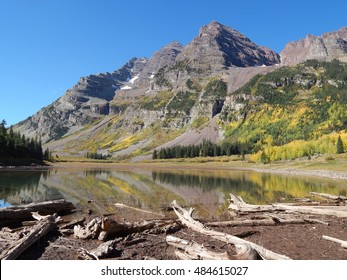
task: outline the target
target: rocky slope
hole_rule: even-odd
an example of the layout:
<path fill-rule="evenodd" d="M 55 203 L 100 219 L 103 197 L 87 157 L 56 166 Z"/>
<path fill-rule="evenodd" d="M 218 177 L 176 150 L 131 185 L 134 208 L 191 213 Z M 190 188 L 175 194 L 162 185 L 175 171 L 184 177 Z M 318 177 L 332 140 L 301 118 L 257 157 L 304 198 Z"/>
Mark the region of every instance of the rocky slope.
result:
<path fill-rule="evenodd" d="M 122 85 L 142 71 L 147 61 L 146 59 L 140 59 L 134 58 L 118 70 L 111 73 L 102 73 L 81 78 L 76 85 L 70 89 L 60 98 L 48 106 L 42 109 L 32 116 L 16 125 L 14 129 L 28 136 L 33 137 L 39 136 L 43 142 L 47 142 L 61 138 L 79 130 L 99 119 L 110 114 L 110 101 L 114 98 L 116 91 L 120 89 Z"/>
<path fill-rule="evenodd" d="M 280 55 L 282 64 L 287 65 L 294 65 L 305 61 L 311 59 L 321 59 L 330 61 L 334 59 L 338 59 L 342 61 L 347 62 L 347 28 L 341 28 L 339 31 L 326 33 L 320 36 L 307 35 L 307 37 L 298 41 L 294 41 L 287 44 L 283 50 Z"/>

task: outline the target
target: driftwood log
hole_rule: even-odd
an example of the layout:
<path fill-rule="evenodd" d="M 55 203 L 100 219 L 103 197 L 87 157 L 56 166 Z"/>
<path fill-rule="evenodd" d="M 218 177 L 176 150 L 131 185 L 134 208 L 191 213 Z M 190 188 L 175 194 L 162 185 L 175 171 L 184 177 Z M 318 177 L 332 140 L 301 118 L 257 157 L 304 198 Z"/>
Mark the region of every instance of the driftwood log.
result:
<path fill-rule="evenodd" d="M 14 260 L 19 256 L 32 245 L 41 238 L 56 227 L 58 222 L 60 221 L 60 217 L 56 215 L 51 215 L 43 218 L 39 220 L 37 224 L 31 228 L 29 232 L 23 237 L 12 243 L 11 247 L 6 251 L 1 253 L 0 259 L 7 260 Z"/>
<path fill-rule="evenodd" d="M 176 256 L 181 259 L 188 260 L 252 260 L 257 259 L 258 255 L 255 250 L 253 250 L 250 246 L 246 245 L 237 245 L 236 248 L 237 255 L 231 255 L 227 252 L 222 253 L 218 253 L 208 250 L 204 246 L 197 243 L 193 241 L 189 241 L 169 235 L 166 238 L 166 242 L 170 245 L 180 249 L 180 250 L 175 251 Z"/>
<path fill-rule="evenodd" d="M 231 202 L 228 208 L 229 212 L 233 212 L 236 214 L 243 213 L 247 213 L 266 212 L 273 212 L 277 210 L 271 205 L 254 205 L 246 203 L 242 198 L 242 197 L 234 195 L 235 194 L 230 194 L 230 200 Z"/>
<path fill-rule="evenodd" d="M 120 223 L 106 217 L 101 218 L 95 218 L 84 227 L 78 225 L 74 227 L 74 233 L 75 237 L 82 239 L 89 239 L 89 238 L 102 240 L 106 240 L 110 236 L 124 236 L 132 233 L 141 232 L 145 231 L 150 230 L 155 233 L 158 232 L 163 232 L 167 233 L 175 231 L 182 227 L 176 220 L 160 220 L 146 221 L 138 223 Z"/>
<path fill-rule="evenodd" d="M 283 204 L 261 205 L 254 205 L 246 203 L 242 198 L 242 197 L 230 194 L 231 198 L 231 202 L 228 209 L 233 215 L 241 214 L 245 214 L 259 212 L 275 212 L 282 211 L 294 213 L 308 214 L 323 215 L 327 215 L 339 217 L 343 218 L 347 217 L 347 206 L 304 206 L 288 204 Z"/>
<path fill-rule="evenodd" d="M 325 225 L 329 225 L 329 223 L 328 223 L 314 219 L 304 218 L 286 218 L 286 219 L 276 216 L 272 215 L 269 215 L 269 217 L 262 219 L 256 219 L 234 220 L 226 221 L 212 222 L 208 222 L 203 224 L 206 226 L 214 227 L 225 226 L 235 227 L 240 226 L 274 226 L 278 225 L 295 224 L 316 223 L 324 224 Z"/>
<path fill-rule="evenodd" d="M 81 218 L 76 219 L 65 224 L 61 226 L 60 225 L 60 230 L 63 229 L 74 229 L 72 228 L 76 225 L 80 225 L 84 223 L 82 222 L 85 222 L 85 217 L 81 217 Z"/>
<path fill-rule="evenodd" d="M 271 251 L 261 246 L 251 242 L 242 239 L 235 236 L 220 232 L 209 229 L 199 222 L 193 219 L 192 216 L 194 209 L 192 208 L 188 211 L 182 208 L 178 205 L 175 200 L 173 203 L 173 208 L 176 214 L 182 223 L 193 230 L 211 237 L 212 238 L 225 242 L 228 244 L 234 244 L 235 246 L 244 245 L 248 246 L 254 250 L 264 259 L 279 260 L 283 260 L 290 259 L 289 257 Z"/>
<path fill-rule="evenodd" d="M 347 201 L 347 197 L 340 195 L 333 195 L 324 193 L 310 192 L 311 195 L 327 199 L 333 200 L 338 202 L 343 201 Z"/>
<path fill-rule="evenodd" d="M 32 218 L 32 212 L 37 212 L 41 215 L 51 215 L 55 213 L 65 213 L 69 212 L 75 208 L 71 202 L 67 202 L 64 198 L 59 200 L 47 201 L 38 203 L 34 203 L 23 205 L 13 206 L 2 208 L 0 210 L 0 225 L 3 225 L 22 221 L 31 220 Z"/>
<path fill-rule="evenodd" d="M 342 246 L 340 247 L 347 249 L 347 241 L 342 240 L 332 237 L 323 235 L 322 238 L 322 239 L 330 241 L 337 243 L 338 243 Z"/>

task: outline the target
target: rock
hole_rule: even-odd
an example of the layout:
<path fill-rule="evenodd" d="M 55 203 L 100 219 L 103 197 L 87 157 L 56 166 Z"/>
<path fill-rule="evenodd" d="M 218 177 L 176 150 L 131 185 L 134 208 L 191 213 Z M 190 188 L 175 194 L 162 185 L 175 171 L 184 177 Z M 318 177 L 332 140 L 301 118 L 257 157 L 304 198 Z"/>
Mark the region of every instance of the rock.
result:
<path fill-rule="evenodd" d="M 338 59 L 342 61 L 347 62 L 347 28 L 343 28 L 335 32 L 326 33 L 320 36 L 309 35 L 304 39 L 298 41 L 294 41 L 287 44 L 284 49 L 280 54 L 281 58 L 281 63 L 284 65 L 294 65 L 305 61 L 310 59 L 314 59 L 325 60 L 330 61 L 334 59 Z"/>

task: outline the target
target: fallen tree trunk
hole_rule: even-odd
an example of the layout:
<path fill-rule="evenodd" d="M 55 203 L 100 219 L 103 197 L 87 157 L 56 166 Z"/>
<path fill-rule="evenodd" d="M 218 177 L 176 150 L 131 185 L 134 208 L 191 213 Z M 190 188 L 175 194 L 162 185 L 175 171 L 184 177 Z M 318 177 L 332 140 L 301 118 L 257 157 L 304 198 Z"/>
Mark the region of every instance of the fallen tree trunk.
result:
<path fill-rule="evenodd" d="M 273 208 L 280 210 L 284 210 L 288 212 L 293 212 L 305 214 L 326 215 L 333 216 L 341 218 L 346 218 L 347 216 L 347 207 L 345 206 L 299 206 L 289 205 L 277 204 L 273 204 Z"/>
<path fill-rule="evenodd" d="M 229 244 L 240 245 L 248 245 L 253 249 L 264 259 L 271 259 L 275 260 L 280 259 L 282 260 L 287 259 L 291 259 L 288 257 L 271 251 L 261 246 L 251 242 L 242 239 L 235 236 L 220 232 L 209 229 L 199 222 L 193 219 L 191 215 L 194 210 L 192 208 L 188 211 L 182 208 L 174 200 L 173 207 L 176 214 L 183 224 L 192 229 L 198 232 L 206 235 L 218 240 L 225 242 Z"/>
<path fill-rule="evenodd" d="M 301 206 L 289 204 L 283 204 L 261 205 L 253 205 L 245 203 L 241 197 L 231 194 L 230 193 L 231 198 L 231 202 L 228 209 L 232 214 L 245 214 L 257 212 L 275 212 L 282 211 L 298 213 L 307 214 L 325 215 L 329 215 L 339 217 L 347 217 L 347 206 Z"/>
<path fill-rule="evenodd" d="M 322 221 L 312 219 L 300 218 L 295 218 L 285 219 L 275 216 L 271 215 L 269 218 L 257 220 L 252 220 L 248 219 L 244 220 L 234 220 L 228 221 L 212 222 L 204 223 L 205 226 L 215 227 L 222 226 L 229 226 L 233 227 L 240 226 L 274 226 L 279 225 L 294 224 L 315 223 L 319 223 L 327 225 L 329 224 Z"/>
<path fill-rule="evenodd" d="M 272 219 L 251 220 L 250 220 L 249 219 L 245 220 L 233 220 L 229 221 L 209 222 L 203 224 L 206 226 L 214 227 L 225 226 L 229 226 L 233 227 L 240 226 L 275 226 L 276 224 L 276 222 Z"/>
<path fill-rule="evenodd" d="M 240 245 L 236 246 L 236 250 L 237 254 L 235 255 L 231 255 L 226 252 L 222 253 L 218 253 L 207 250 L 204 246 L 197 243 L 193 241 L 189 241 L 179 238 L 172 236 L 166 236 L 166 242 L 171 245 L 183 251 L 175 251 L 176 255 L 181 259 L 202 260 L 255 260 L 258 256 L 256 252 L 251 248 L 247 245 Z"/>
<path fill-rule="evenodd" d="M 347 197 L 340 195 L 333 195 L 324 193 L 310 192 L 311 195 L 316 196 L 323 198 L 324 198 L 337 201 L 342 201 L 347 200 Z"/>
<path fill-rule="evenodd" d="M 56 228 L 58 222 L 59 222 L 60 218 L 55 215 L 52 215 L 40 220 L 24 237 L 14 242 L 10 249 L 2 253 L 0 258 L 4 260 L 14 260 L 32 245 L 42 237 L 44 236 L 53 229 Z"/>
<path fill-rule="evenodd" d="M 2 208 L 0 210 L 0 223 L 1 225 L 28 220 L 32 220 L 32 212 L 38 212 L 42 215 L 51 215 L 55 213 L 62 213 L 69 212 L 75 208 L 71 202 L 67 202 L 64 198 L 59 200 L 48 201 L 37 203 L 33 203 L 25 205 L 13 206 Z"/>
<path fill-rule="evenodd" d="M 166 233 L 177 230 L 181 227 L 176 221 L 172 220 L 162 220 L 146 221 L 139 223 L 120 223 L 105 217 L 100 218 L 95 218 L 84 228 L 78 225 L 74 227 L 74 233 L 75 237 L 82 239 L 97 238 L 100 240 L 106 240 L 108 236 L 112 235 L 116 235 L 123 236 L 133 233 L 146 231 L 150 230 L 154 232 L 164 232 Z"/>
<path fill-rule="evenodd" d="M 242 198 L 242 197 L 234 195 L 235 194 L 230 194 L 230 200 L 231 202 L 228 208 L 229 211 L 234 212 L 237 214 L 240 213 L 246 213 L 265 212 L 273 212 L 277 210 L 271 205 L 257 205 L 247 204 Z"/>
<path fill-rule="evenodd" d="M 332 237 L 323 235 L 322 238 L 322 239 L 338 243 L 340 244 L 342 248 L 346 248 L 347 250 L 347 241 L 342 240 Z"/>

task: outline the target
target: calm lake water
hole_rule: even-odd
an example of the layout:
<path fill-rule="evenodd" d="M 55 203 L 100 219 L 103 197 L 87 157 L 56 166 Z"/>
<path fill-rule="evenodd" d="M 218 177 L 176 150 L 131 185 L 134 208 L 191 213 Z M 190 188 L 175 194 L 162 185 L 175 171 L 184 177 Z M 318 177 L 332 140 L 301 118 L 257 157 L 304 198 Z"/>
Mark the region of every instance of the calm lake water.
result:
<path fill-rule="evenodd" d="M 116 212 L 115 202 L 157 213 L 162 213 L 174 199 L 182 205 L 196 208 L 196 213 L 202 218 L 210 218 L 222 219 L 227 214 L 226 210 L 229 203 L 229 194 L 233 193 L 242 196 L 246 202 L 256 204 L 291 201 L 297 197 L 307 197 L 311 191 L 335 194 L 347 195 L 347 181 L 332 180 L 312 177 L 294 176 L 244 171 L 222 170 L 214 171 L 198 170 L 178 171 L 138 170 L 121 171 L 108 169 L 99 170 L 71 169 L 53 169 L 42 171 L 0 171 L 0 207 L 63 198 L 73 203 L 80 209 L 90 209 L 101 214 Z"/>

